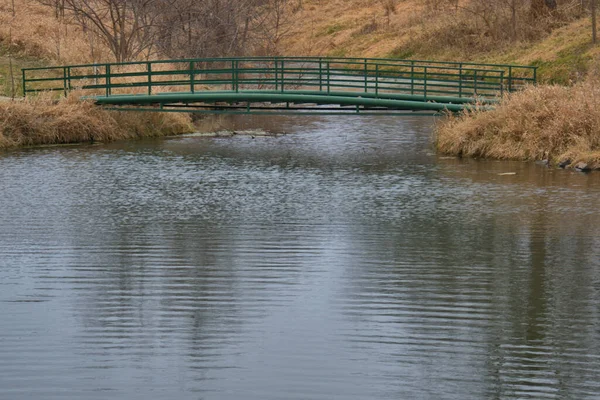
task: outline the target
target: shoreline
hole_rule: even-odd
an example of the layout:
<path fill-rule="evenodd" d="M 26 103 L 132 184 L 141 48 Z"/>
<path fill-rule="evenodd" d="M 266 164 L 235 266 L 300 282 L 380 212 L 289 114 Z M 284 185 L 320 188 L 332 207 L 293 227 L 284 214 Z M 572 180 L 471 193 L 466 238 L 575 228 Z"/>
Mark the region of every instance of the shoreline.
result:
<path fill-rule="evenodd" d="M 193 132 L 194 128 L 191 117 L 183 114 L 169 113 L 129 113 L 105 110 L 88 101 L 80 101 L 78 94 L 72 94 L 66 98 L 56 99 L 47 94 L 20 100 L 0 102 L 0 150 L 35 147 L 49 145 L 59 145 L 105 143 L 120 140 L 170 136 Z"/>
<path fill-rule="evenodd" d="M 434 131 L 433 144 L 439 156 L 480 159 L 524 161 L 560 168 L 570 168 L 583 172 L 600 170 L 600 83 L 592 78 L 571 87 L 542 85 L 529 87 L 523 91 L 507 95 L 495 109 L 487 111 L 471 110 L 458 115 L 449 115 L 437 122 Z M 81 101 L 75 92 L 66 98 L 57 99 L 46 93 L 32 98 L 0 101 L 0 151 L 13 149 L 81 145 L 158 137 L 201 137 L 230 138 L 238 136 L 261 137 L 275 137 L 286 134 L 261 129 L 245 130 L 226 129 L 218 117 L 193 121 L 189 114 L 171 113 L 136 113 L 105 110 L 88 101 Z"/>
<path fill-rule="evenodd" d="M 450 115 L 434 127 L 434 144 L 437 151 L 443 155 L 481 159 L 525 161 L 540 163 L 559 168 L 570 168 L 584 172 L 600 170 L 600 82 L 592 78 L 570 87 L 554 85 L 531 86 L 522 91 L 505 96 L 497 107 L 490 111 L 471 110 L 456 116 Z"/>
<path fill-rule="evenodd" d="M 287 133 L 271 132 L 264 129 L 227 129 L 221 123 L 220 118 L 206 118 L 195 120 L 191 115 L 178 113 L 142 112 L 137 113 L 104 110 L 88 101 L 80 101 L 77 95 L 73 94 L 66 98 L 55 99 L 46 93 L 32 98 L 0 99 L 0 152 L 21 149 L 94 145 L 126 140 L 136 140 L 161 137 L 165 138 L 192 137 L 230 138 L 240 136 L 255 138 L 262 137 L 277 137 Z"/>

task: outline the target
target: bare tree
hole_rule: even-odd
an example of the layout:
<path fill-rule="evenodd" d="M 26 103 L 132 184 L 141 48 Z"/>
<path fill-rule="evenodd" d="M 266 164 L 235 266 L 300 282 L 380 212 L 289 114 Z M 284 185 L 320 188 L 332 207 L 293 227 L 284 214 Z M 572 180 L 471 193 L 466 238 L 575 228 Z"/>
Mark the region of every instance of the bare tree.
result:
<path fill-rule="evenodd" d="M 280 43 L 283 38 L 290 35 L 293 24 L 294 13 L 302 8 L 302 0 L 178 0 L 161 13 L 158 23 L 157 46 L 162 53 L 170 57 L 213 57 L 252 54 L 274 55 L 280 53 Z"/>
<path fill-rule="evenodd" d="M 513 41 L 530 39 L 548 31 L 548 27 L 556 23 L 561 17 L 559 6 L 564 10 L 572 6 L 571 0 L 467 0 L 456 6 L 458 10 L 471 16 L 470 24 L 484 26 L 483 36 L 496 40 L 508 40 Z M 448 4 L 440 0 L 436 0 L 442 4 Z"/>
<path fill-rule="evenodd" d="M 142 53 L 150 51 L 154 43 L 155 29 L 155 22 L 162 10 L 175 0 L 38 0 L 43 4 L 54 7 L 57 13 L 68 13 L 87 32 L 89 28 L 111 51 L 118 63 L 138 58 Z"/>
<path fill-rule="evenodd" d="M 178 0 L 173 2 L 171 7 L 163 9 L 157 21 L 157 45 L 162 53 L 171 57 L 209 57 L 237 55 L 247 50 L 246 44 L 251 24 L 254 17 L 253 9 L 255 0 Z"/>
<path fill-rule="evenodd" d="M 301 9 L 303 2 L 296 0 L 261 0 L 254 3 L 250 11 L 249 29 L 247 40 L 251 41 L 255 50 L 260 54 L 269 55 L 276 55 L 280 53 L 280 43 L 282 39 L 290 35 L 293 24 L 294 13 Z"/>

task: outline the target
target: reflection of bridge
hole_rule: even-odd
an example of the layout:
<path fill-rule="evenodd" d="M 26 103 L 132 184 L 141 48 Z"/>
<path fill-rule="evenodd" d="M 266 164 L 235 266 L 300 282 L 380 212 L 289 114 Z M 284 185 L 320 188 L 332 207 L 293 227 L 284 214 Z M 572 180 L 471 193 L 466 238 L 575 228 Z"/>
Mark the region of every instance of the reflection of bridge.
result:
<path fill-rule="evenodd" d="M 46 90 L 68 92 L 76 89 L 100 105 L 118 109 L 152 111 L 172 111 L 238 114 L 242 113 L 277 114 L 302 113 L 335 114 L 357 113 L 362 114 L 397 113 L 402 111 L 457 112 L 478 103 L 484 105 L 493 103 L 497 97 L 536 82 L 536 68 L 527 66 L 378 59 L 301 57 L 260 57 L 256 58 L 225 58 L 158 61 L 31 68 L 23 70 L 23 94 Z"/>

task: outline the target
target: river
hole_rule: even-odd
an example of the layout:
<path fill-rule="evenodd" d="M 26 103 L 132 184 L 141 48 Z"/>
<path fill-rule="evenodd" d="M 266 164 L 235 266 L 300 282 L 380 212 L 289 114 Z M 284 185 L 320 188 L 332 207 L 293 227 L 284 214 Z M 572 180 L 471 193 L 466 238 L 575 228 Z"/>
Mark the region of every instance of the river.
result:
<path fill-rule="evenodd" d="M 600 383 L 600 173 L 587 174 L 546 168 L 532 163 L 462 160 L 437 156 L 431 147 L 432 117 L 312 117 L 298 116 L 229 120 L 238 129 L 264 127 L 284 134 L 273 137 L 236 136 L 231 138 L 182 137 L 100 145 L 28 149 L 0 154 L 0 399 L 8 399 L 328 399 L 599 399 Z"/>

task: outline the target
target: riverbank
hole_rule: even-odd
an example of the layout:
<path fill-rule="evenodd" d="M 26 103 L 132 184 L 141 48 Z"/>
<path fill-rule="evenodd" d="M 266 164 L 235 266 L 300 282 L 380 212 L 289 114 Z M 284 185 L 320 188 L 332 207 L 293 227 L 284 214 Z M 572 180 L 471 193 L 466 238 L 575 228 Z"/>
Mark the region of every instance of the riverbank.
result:
<path fill-rule="evenodd" d="M 118 140 L 166 136 L 193 132 L 194 129 L 190 115 L 175 113 L 143 113 L 108 111 L 96 106 L 91 101 L 80 101 L 78 94 L 73 94 L 66 98 L 57 99 L 47 95 L 42 95 L 31 98 L 0 102 L 0 149 L 5 149 L 30 146 L 98 142 L 108 142 Z"/>
<path fill-rule="evenodd" d="M 439 152 L 447 155 L 508 160 L 542 161 L 554 166 L 571 167 L 583 170 L 600 169 L 600 80 L 590 78 L 571 87 L 545 85 L 529 88 L 523 91 L 509 95 L 492 111 L 470 111 L 458 116 L 451 116 L 440 122 L 436 128 L 435 144 Z"/>

